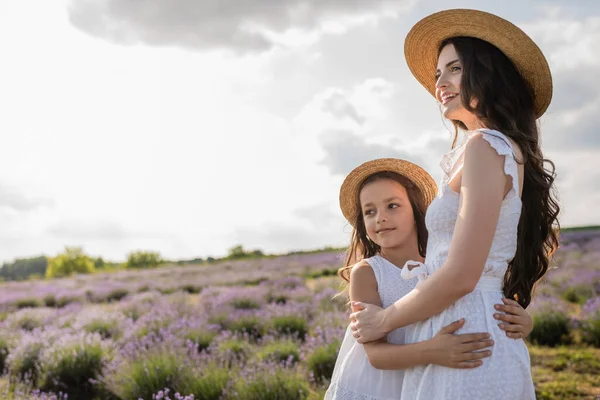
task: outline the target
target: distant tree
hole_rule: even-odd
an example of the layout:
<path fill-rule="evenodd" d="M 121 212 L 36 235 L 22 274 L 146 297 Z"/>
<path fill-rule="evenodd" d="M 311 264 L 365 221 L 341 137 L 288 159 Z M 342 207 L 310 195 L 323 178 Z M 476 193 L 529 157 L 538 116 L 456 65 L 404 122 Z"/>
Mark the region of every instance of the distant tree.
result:
<path fill-rule="evenodd" d="M 243 245 L 238 245 L 229 249 L 228 256 L 228 258 L 233 259 L 242 258 L 247 256 L 247 254 L 244 250 L 242 246 Z"/>
<path fill-rule="evenodd" d="M 264 255 L 263 251 L 257 249 L 257 250 L 252 251 L 251 255 L 254 257 L 263 257 Z"/>
<path fill-rule="evenodd" d="M 48 264 L 48 259 L 44 256 L 39 256 L 39 257 L 20 259 L 16 259 L 13 263 L 4 263 L 0 269 L 0 279 L 8 281 L 13 280 L 23 280 L 28 278 L 33 275 L 45 275 Z"/>
<path fill-rule="evenodd" d="M 106 264 L 102 257 L 98 257 L 94 259 L 94 267 L 97 269 L 101 269 L 105 268 Z"/>
<path fill-rule="evenodd" d="M 242 245 L 238 245 L 229 249 L 228 255 L 227 258 L 230 259 L 236 259 L 254 257 L 263 257 L 264 253 L 260 250 L 256 249 L 257 250 L 248 251 L 244 250 L 243 246 Z"/>
<path fill-rule="evenodd" d="M 66 247 L 64 252 L 48 260 L 48 267 L 46 271 L 46 277 L 51 278 L 67 276 L 74 274 L 85 274 L 95 272 L 94 262 L 91 257 L 90 257 L 84 253 L 82 247 Z"/>
<path fill-rule="evenodd" d="M 127 258 L 126 265 L 127 268 L 145 269 L 150 268 L 154 268 L 158 266 L 163 263 L 163 261 L 160 256 L 158 252 L 145 251 L 137 250 L 129 253 Z"/>

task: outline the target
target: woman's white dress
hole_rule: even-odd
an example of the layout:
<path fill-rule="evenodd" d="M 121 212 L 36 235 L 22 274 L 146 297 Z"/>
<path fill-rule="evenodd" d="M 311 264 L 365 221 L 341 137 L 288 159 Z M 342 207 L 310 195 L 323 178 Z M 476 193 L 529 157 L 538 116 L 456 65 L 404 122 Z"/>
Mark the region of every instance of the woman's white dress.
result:
<path fill-rule="evenodd" d="M 483 360 L 483 365 L 474 369 L 454 369 L 430 364 L 405 370 L 401 399 L 438 400 L 471 399 L 499 400 L 514 399 L 524 400 L 535 399 L 534 388 L 531 375 L 529 354 L 524 340 L 508 338 L 498 325 L 498 321 L 493 318 L 494 304 L 501 303 L 503 279 L 508 263 L 515 255 L 517 244 L 517 231 L 522 205 L 518 192 L 519 185 L 516 161 L 513 154 L 512 144 L 505 135 L 497 131 L 483 129 L 468 133 L 462 143 L 444 156 L 441 165 L 445 173 L 438 195 L 427 210 L 426 220 L 429 236 L 425 263 L 409 262 L 420 265 L 409 272 L 405 266 L 403 270 L 405 278 L 417 277 L 421 281 L 441 267 L 447 258 L 459 208 L 459 195 L 447 185 L 463 166 L 466 143 L 475 133 L 481 133 L 484 139 L 505 159 L 504 173 L 512 178 L 512 188 L 502 202 L 499 219 L 492 245 L 483 273 L 474 291 L 457 301 L 442 312 L 428 319 L 406 327 L 406 343 L 414 343 L 430 339 L 445 326 L 463 317 L 467 323 L 456 333 L 490 332 L 495 343 L 492 349 L 492 356 Z"/>
<path fill-rule="evenodd" d="M 403 376 L 403 370 L 377 370 L 370 364 L 363 346 L 357 342 L 353 336 L 349 326 L 345 334 L 335 365 L 330 386 L 325 395 L 325 400 L 396 400 L 400 398 L 402 388 Z M 377 281 L 378 291 L 384 308 L 391 305 L 408 293 L 415 287 L 417 282 L 416 278 L 405 280 L 401 275 L 402 270 L 380 256 L 374 256 L 366 260 L 373 270 Z M 387 335 L 387 342 L 395 344 L 404 344 L 405 327 L 393 331 Z"/>

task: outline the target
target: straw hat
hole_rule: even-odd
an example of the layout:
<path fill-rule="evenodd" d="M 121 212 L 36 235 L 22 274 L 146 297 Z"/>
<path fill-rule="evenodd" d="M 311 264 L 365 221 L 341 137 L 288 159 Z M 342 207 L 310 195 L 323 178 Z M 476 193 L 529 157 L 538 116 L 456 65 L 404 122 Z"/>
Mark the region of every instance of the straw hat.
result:
<path fill-rule="evenodd" d="M 524 79 L 533 90 L 534 108 L 538 118 L 545 112 L 549 105 L 552 97 L 552 78 L 548 64 L 542 52 L 529 36 L 516 26 L 508 21 L 490 13 L 467 9 L 453 9 L 435 13 L 420 20 L 410 31 L 405 39 L 404 52 L 409 68 L 418 81 L 435 97 L 435 76 L 439 47 L 444 40 L 454 37 L 463 36 L 481 39 L 493 45 L 503 52 L 514 64 Z"/>
<path fill-rule="evenodd" d="M 387 171 L 394 172 L 407 178 L 420 190 L 427 206 L 431 203 L 436 196 L 437 192 L 437 187 L 433 178 L 423 169 L 417 165 L 404 160 L 392 158 L 382 158 L 363 163 L 352 171 L 346 178 L 341 186 L 339 199 L 342 212 L 344 216 L 352 226 L 358 212 L 356 205 L 356 199 L 357 193 L 364 180 L 375 173 Z"/>

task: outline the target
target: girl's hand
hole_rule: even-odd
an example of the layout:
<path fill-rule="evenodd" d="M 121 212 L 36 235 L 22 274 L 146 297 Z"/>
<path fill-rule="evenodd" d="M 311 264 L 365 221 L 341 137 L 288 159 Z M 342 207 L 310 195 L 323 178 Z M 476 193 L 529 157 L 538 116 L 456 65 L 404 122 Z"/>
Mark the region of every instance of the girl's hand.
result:
<path fill-rule="evenodd" d="M 384 323 L 384 309 L 372 304 L 357 302 L 352 302 L 352 308 L 354 312 L 349 317 L 351 321 L 350 327 L 352 328 L 354 338 L 360 343 L 366 343 L 383 338 L 388 333 L 383 329 Z"/>
<path fill-rule="evenodd" d="M 454 335 L 454 332 L 464 325 L 465 321 L 463 318 L 443 328 L 437 333 L 435 337 L 428 341 L 431 348 L 431 363 L 452 368 L 466 369 L 479 367 L 483 363 L 481 359 L 491 356 L 492 353 L 490 349 L 482 351 L 480 350 L 490 347 L 495 343 L 489 339 L 490 333 L 475 333 Z"/>
<path fill-rule="evenodd" d="M 503 298 L 502 300 L 504 304 L 497 304 L 494 306 L 496 310 L 504 312 L 506 314 L 498 313 L 493 314 L 495 319 L 506 322 L 499 324 L 499 327 L 504 330 L 507 336 L 514 339 L 524 338 L 530 334 L 533 329 L 533 320 L 530 314 L 517 302 L 507 298 Z"/>

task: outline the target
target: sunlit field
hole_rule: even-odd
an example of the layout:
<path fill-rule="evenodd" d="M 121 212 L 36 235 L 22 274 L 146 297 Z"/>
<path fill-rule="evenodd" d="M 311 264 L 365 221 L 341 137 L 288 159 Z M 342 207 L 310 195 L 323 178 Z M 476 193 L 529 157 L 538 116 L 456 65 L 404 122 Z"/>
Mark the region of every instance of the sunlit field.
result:
<path fill-rule="evenodd" d="M 100 272 L 61 279 L 0 283 L 0 370 L 4 371 L 0 383 L 0 398 L 5 399 L 44 399 L 59 398 L 78 399 L 240 399 L 244 400 L 295 399 L 322 399 L 348 322 L 344 297 L 332 299 L 339 290 L 339 279 L 334 275 L 344 259 L 338 251 L 319 253 L 232 261 L 201 265 L 171 266 L 139 271 Z M 529 310 L 535 316 L 535 329 L 528 339 L 538 399 L 596 399 L 600 392 L 600 230 L 563 232 L 561 239 L 563 246 Z"/>

